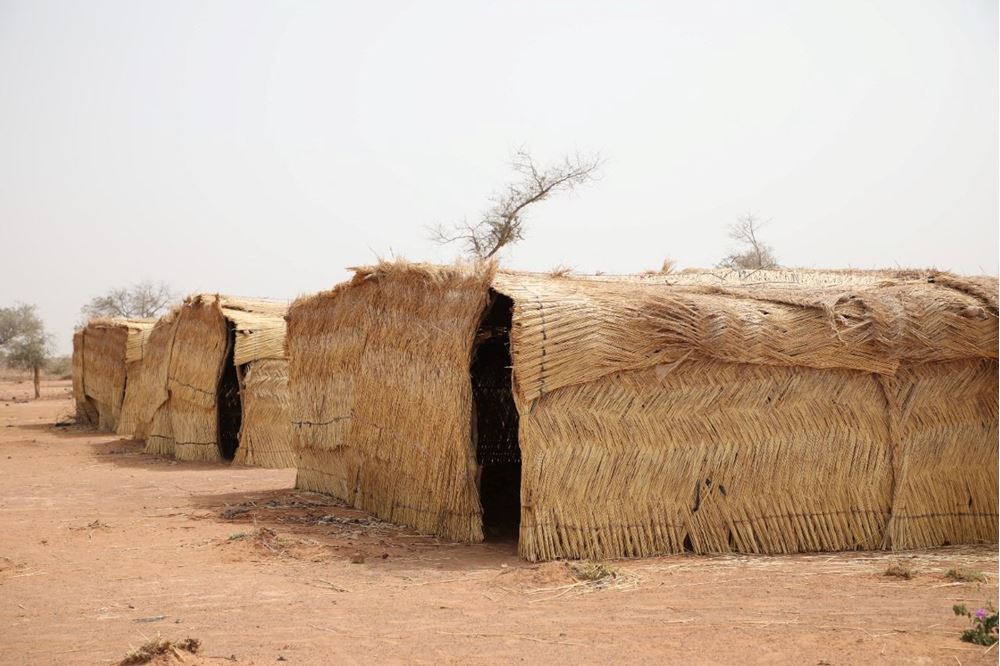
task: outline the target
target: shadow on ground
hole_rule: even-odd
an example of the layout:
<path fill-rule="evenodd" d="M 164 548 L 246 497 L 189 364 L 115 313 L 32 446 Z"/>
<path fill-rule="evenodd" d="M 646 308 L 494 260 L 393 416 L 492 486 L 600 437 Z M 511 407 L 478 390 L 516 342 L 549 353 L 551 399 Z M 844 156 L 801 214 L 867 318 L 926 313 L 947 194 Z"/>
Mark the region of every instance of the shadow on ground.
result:
<path fill-rule="evenodd" d="M 234 539 L 261 541 L 266 548 L 292 556 L 302 554 L 309 559 L 355 559 L 365 563 L 380 563 L 385 566 L 412 568 L 415 563 L 422 568 L 446 570 L 469 570 L 470 564 L 489 566 L 519 566 L 515 539 L 477 544 L 465 544 L 419 533 L 414 530 L 383 521 L 368 513 L 348 506 L 339 499 L 322 494 L 290 489 L 253 492 L 192 495 L 192 503 L 218 520 L 233 525 Z"/>

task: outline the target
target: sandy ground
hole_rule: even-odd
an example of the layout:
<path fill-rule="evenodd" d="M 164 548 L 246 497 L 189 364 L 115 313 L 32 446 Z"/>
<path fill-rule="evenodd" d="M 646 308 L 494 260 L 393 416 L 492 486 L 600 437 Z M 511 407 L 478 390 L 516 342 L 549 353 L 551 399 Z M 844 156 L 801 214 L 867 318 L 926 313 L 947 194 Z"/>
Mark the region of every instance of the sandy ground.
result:
<path fill-rule="evenodd" d="M 186 656 L 188 664 L 551 663 L 605 663 L 996 664 L 997 652 L 958 641 L 965 623 L 950 610 L 959 601 L 975 608 L 998 597 L 996 547 L 956 547 L 908 553 L 856 553 L 774 557 L 678 556 L 608 563 L 615 577 L 589 583 L 567 562 L 533 565 L 517 560 L 513 543 L 463 545 L 440 541 L 380 522 L 324 496 L 293 491 L 294 472 L 175 462 L 141 453 L 141 445 L 74 426 L 57 426 L 72 413 L 69 381 L 46 381 L 43 399 L 29 402 L 30 383 L 0 382 L 0 664 L 112 664 L 150 637 L 200 639 L 200 657 Z M 987 584 L 950 582 L 943 574 L 954 566 L 987 573 Z M 910 581 L 883 575 L 888 565 L 899 560 L 917 573 Z M 181 663 L 178 656 L 157 663 Z"/>

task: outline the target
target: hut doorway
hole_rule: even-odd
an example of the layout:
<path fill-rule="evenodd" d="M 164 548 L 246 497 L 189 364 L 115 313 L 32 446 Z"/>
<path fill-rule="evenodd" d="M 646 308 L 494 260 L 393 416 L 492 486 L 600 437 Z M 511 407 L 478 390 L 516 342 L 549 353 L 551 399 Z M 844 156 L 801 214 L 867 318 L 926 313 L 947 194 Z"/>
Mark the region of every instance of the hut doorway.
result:
<path fill-rule="evenodd" d="M 517 539 L 520 518 L 521 454 L 518 439 L 518 413 L 513 399 L 509 340 L 513 303 L 510 298 L 491 290 L 489 305 L 478 330 L 471 371 L 475 408 L 474 421 L 477 461 L 480 471 L 479 492 L 483 515 L 484 533 L 487 539 Z"/>
<path fill-rule="evenodd" d="M 227 320 L 227 349 L 223 366 L 221 379 L 218 386 L 217 395 L 218 428 L 217 444 L 222 458 L 229 461 L 234 459 L 239 443 L 239 435 L 242 419 L 242 410 L 239 375 L 234 362 L 235 344 L 235 325 Z"/>

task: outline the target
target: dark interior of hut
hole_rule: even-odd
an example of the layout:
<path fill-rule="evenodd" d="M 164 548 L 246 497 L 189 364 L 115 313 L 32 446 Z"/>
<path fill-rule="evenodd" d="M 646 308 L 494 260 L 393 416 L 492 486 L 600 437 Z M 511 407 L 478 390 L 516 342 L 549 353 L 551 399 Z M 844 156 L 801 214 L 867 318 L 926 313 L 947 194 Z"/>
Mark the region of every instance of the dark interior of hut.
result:
<path fill-rule="evenodd" d="M 509 337 L 512 320 L 513 302 L 507 296 L 491 291 L 491 300 L 478 331 L 471 372 L 475 409 L 474 420 L 477 462 L 480 468 L 479 491 L 483 514 L 484 533 L 488 540 L 516 540 L 520 521 L 521 454 L 518 439 L 518 413 L 514 403 L 511 379 L 511 361 Z"/>
<path fill-rule="evenodd" d="M 242 410 L 238 370 L 234 363 L 235 341 L 235 327 L 233 323 L 227 321 L 227 350 L 223 366 L 221 379 L 218 385 L 217 401 L 218 421 L 218 435 L 217 442 L 221 456 L 226 460 L 233 460 L 239 445 L 239 435 L 242 418 Z"/>

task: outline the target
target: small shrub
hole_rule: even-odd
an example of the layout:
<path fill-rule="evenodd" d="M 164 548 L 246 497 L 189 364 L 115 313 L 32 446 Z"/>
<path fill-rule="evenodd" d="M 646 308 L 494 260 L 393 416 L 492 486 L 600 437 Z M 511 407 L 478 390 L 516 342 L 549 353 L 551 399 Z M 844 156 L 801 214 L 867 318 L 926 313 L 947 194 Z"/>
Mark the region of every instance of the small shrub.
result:
<path fill-rule="evenodd" d="M 978 609 L 975 613 L 970 612 L 964 604 L 957 604 L 952 607 L 955 615 L 968 617 L 972 625 L 970 629 L 963 631 L 960 640 L 978 645 L 989 646 L 998 642 L 998 614 L 991 602 L 987 602 L 986 607 Z"/>
<path fill-rule="evenodd" d="M 908 565 L 898 562 L 889 565 L 889 566 L 884 573 L 885 576 L 894 577 L 907 580 L 914 578 L 915 573 Z"/>
<path fill-rule="evenodd" d="M 956 582 L 960 582 L 973 583 L 971 582 L 983 583 L 987 582 L 987 578 L 984 573 L 976 571 L 964 569 L 957 569 L 953 568 L 946 572 L 945 577 Z"/>

